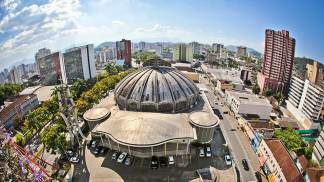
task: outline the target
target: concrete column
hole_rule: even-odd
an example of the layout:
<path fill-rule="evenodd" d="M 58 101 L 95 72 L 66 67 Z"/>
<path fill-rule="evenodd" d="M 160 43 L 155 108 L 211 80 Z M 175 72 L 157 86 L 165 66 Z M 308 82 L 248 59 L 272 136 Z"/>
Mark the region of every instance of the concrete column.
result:
<path fill-rule="evenodd" d="M 118 151 L 120 151 L 119 143 L 117 143 Z"/>
<path fill-rule="evenodd" d="M 187 147 L 186 154 L 188 154 L 189 150 L 190 139 L 189 141 L 188 139 Z"/>
<path fill-rule="evenodd" d="M 103 143 L 102 135 L 100 135 L 101 142 L 104 147 L 104 141 Z"/>
<path fill-rule="evenodd" d="M 166 148 L 167 143 L 165 143 L 164 148 L 164 153 L 166 157 L 166 150 L 167 146 Z"/>
<path fill-rule="evenodd" d="M 176 152 L 176 157 L 178 154 L 178 141 L 177 139 Z"/>
<path fill-rule="evenodd" d="M 112 149 L 111 142 L 110 144 L 110 139 L 111 138 L 107 137 L 110 149 Z"/>
<path fill-rule="evenodd" d="M 131 154 L 130 145 L 129 147 L 128 145 L 128 151 L 131 156 Z"/>
<path fill-rule="evenodd" d="M 152 157 L 154 155 L 153 146 L 151 147 Z"/>

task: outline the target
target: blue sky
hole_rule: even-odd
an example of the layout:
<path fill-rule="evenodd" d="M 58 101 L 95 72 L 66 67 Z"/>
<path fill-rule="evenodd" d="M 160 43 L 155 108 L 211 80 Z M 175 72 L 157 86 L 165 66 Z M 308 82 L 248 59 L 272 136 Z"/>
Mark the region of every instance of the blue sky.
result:
<path fill-rule="evenodd" d="M 24 62 L 32 62 L 35 53 L 39 48 L 47 47 L 53 50 L 62 50 L 77 45 L 89 43 L 98 44 L 105 41 L 113 41 L 125 38 L 133 40 L 156 41 L 189 42 L 194 40 L 204 43 L 218 42 L 227 45 L 243 45 L 254 48 L 263 53 L 264 35 L 265 29 L 269 28 L 277 30 L 287 29 L 296 40 L 296 55 L 309 57 L 324 62 L 324 1 L 316 0 L 311 1 L 291 0 L 286 1 L 280 0 L 199 0 L 159 0 L 50 0 L 0 0 L 0 70 L 11 65 Z"/>

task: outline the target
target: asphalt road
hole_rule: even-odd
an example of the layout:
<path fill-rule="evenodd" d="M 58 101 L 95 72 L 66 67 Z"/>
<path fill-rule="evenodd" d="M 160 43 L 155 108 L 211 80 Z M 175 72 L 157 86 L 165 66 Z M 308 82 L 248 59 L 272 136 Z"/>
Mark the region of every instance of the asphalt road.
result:
<path fill-rule="evenodd" d="M 256 181 L 255 174 L 254 176 L 255 171 L 259 170 L 256 164 L 259 161 L 256 155 L 253 151 L 251 146 L 248 141 L 243 140 L 248 140 L 246 136 L 242 135 L 241 131 L 238 131 L 238 125 L 236 120 L 232 118 L 232 116 L 222 114 L 224 119 L 222 119 L 220 123 L 220 127 L 226 140 L 228 143 L 232 157 L 235 163 L 239 170 L 241 180 L 245 182 L 252 181 Z M 218 98 L 213 94 L 211 87 L 207 87 L 209 91 L 206 95 L 212 106 L 219 109 L 223 114 L 222 109 L 219 105 L 216 105 L 212 102 Z M 242 163 L 242 159 L 247 159 L 250 169 L 249 171 L 244 170 Z M 205 78 L 201 79 L 201 83 L 209 84 Z M 224 103 L 224 99 L 219 96 L 220 102 Z M 236 129 L 236 131 L 231 131 L 231 129 Z"/>

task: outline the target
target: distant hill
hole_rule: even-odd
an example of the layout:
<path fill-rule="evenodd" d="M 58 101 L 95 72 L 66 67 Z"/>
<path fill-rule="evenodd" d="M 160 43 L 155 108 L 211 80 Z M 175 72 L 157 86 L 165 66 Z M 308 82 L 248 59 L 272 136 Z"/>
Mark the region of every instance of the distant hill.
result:
<path fill-rule="evenodd" d="M 114 42 L 104 42 L 102 43 L 95 48 L 97 50 L 99 50 L 106 47 L 115 47 L 116 45 L 116 43 Z"/>
<path fill-rule="evenodd" d="M 261 58 L 262 57 L 262 53 L 259 52 L 252 48 L 247 47 L 247 53 L 250 55 L 252 55 L 258 58 Z M 225 48 L 233 52 L 236 52 L 237 51 L 237 47 L 238 47 L 240 46 L 231 45 L 227 45 L 229 46 L 225 46 Z"/>

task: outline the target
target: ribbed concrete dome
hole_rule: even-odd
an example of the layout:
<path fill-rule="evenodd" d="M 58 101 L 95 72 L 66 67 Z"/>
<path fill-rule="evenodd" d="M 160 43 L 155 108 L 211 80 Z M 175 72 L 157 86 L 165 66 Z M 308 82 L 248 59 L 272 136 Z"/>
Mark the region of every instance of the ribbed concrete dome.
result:
<path fill-rule="evenodd" d="M 149 66 L 140 69 L 122 80 L 115 88 L 115 98 L 120 109 L 124 109 L 134 111 L 163 112 L 180 112 L 185 111 L 192 107 L 196 102 L 199 94 L 199 90 L 192 81 L 176 69 L 170 67 L 158 66 L 153 67 Z"/>

